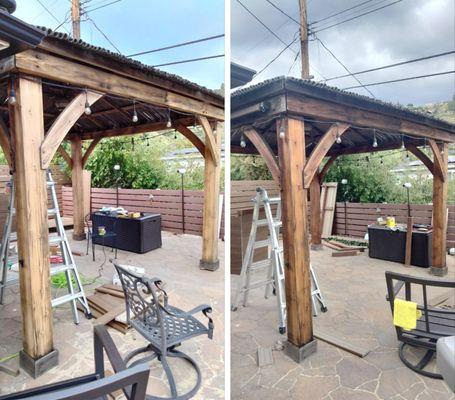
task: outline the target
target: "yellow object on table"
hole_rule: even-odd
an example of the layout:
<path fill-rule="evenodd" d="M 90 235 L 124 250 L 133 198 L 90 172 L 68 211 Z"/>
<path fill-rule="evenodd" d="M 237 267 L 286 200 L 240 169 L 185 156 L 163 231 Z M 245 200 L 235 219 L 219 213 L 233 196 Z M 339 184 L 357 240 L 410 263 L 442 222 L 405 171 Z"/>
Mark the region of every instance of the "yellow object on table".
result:
<path fill-rule="evenodd" d="M 139 218 L 140 216 L 140 212 L 131 212 L 127 215 L 131 218 Z"/>
<path fill-rule="evenodd" d="M 386 223 L 387 227 L 392 228 L 394 228 L 396 225 L 395 218 L 393 217 L 387 217 Z"/>
<path fill-rule="evenodd" d="M 394 315 L 393 322 L 395 326 L 398 326 L 406 330 L 411 330 L 416 328 L 416 323 L 418 318 L 420 318 L 422 314 L 420 310 L 417 309 L 417 303 L 400 299 L 394 299 Z"/>

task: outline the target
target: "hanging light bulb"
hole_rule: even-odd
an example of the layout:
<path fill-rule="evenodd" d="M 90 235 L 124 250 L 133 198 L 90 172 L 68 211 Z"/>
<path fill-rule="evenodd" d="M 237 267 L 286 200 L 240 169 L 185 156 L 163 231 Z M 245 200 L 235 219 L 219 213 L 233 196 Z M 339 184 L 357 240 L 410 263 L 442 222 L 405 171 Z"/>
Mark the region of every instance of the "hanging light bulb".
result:
<path fill-rule="evenodd" d="M 243 149 L 244 148 L 246 147 L 246 143 L 243 133 L 242 133 L 240 141 L 240 145 Z"/>
<path fill-rule="evenodd" d="M 339 144 L 342 142 L 341 137 L 337 132 L 336 143 Z"/>
<path fill-rule="evenodd" d="M 279 133 L 279 137 L 282 139 L 286 138 L 285 137 L 285 128 L 284 124 L 285 124 L 283 120 L 280 125 Z"/>
<path fill-rule="evenodd" d="M 172 124 L 170 116 L 170 110 L 168 110 L 168 117 L 166 125 L 167 128 L 171 128 L 172 126 Z"/>
<path fill-rule="evenodd" d="M 132 119 L 133 123 L 137 123 L 138 121 L 138 117 L 136 109 L 135 101 L 133 101 L 133 106 L 134 108 L 133 115 Z"/>
<path fill-rule="evenodd" d="M 17 101 L 14 88 L 12 85 L 11 88 L 9 95 L 8 102 L 11 105 L 15 105 Z"/>
<path fill-rule="evenodd" d="M 381 156 L 380 160 L 380 164 L 383 165 L 383 157 Z"/>
<path fill-rule="evenodd" d="M 131 140 L 132 148 L 133 152 L 135 148 L 135 142 L 133 137 Z"/>
<path fill-rule="evenodd" d="M 174 139 L 177 139 L 177 134 L 175 130 L 174 133 Z"/>
<path fill-rule="evenodd" d="M 149 141 L 149 137 L 147 135 L 146 138 L 146 146 L 149 146 L 150 145 Z"/>
<path fill-rule="evenodd" d="M 404 135 L 402 135 L 402 139 L 401 150 L 405 150 Z"/>
<path fill-rule="evenodd" d="M 86 90 L 85 94 L 86 92 L 85 108 L 84 113 L 87 115 L 91 115 L 92 111 L 91 112 L 90 104 L 88 100 L 88 93 Z"/>
<path fill-rule="evenodd" d="M 376 136 L 376 130 L 374 130 L 374 138 L 372 146 L 375 148 L 379 145 L 378 144 Z"/>

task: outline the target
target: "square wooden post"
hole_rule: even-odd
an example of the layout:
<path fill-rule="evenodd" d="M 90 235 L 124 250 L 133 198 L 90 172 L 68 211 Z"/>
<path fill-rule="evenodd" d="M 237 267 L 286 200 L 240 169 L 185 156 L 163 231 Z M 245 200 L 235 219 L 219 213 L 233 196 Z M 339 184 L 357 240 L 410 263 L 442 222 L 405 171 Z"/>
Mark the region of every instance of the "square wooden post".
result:
<path fill-rule="evenodd" d="M 443 276 L 447 274 L 448 270 L 446 263 L 446 244 L 447 222 L 447 207 L 448 185 L 448 143 L 438 144 L 441 156 L 443 173 L 446 177 L 445 182 L 439 174 L 433 172 L 433 234 L 432 257 L 432 265 L 430 269 L 431 274 L 438 276 Z"/>
<path fill-rule="evenodd" d="M 84 223 L 84 187 L 82 155 L 82 142 L 81 138 L 76 136 L 71 141 L 71 148 L 73 164 L 72 173 L 72 186 L 73 208 L 73 240 L 85 240 L 86 238 Z"/>
<path fill-rule="evenodd" d="M 311 250 L 322 250 L 322 240 L 321 236 L 322 234 L 321 217 L 321 208 L 320 203 L 321 189 L 319 176 L 320 175 L 316 174 L 313 179 L 310 185 L 311 214 Z"/>
<path fill-rule="evenodd" d="M 301 362 L 306 357 L 316 351 L 316 342 L 313 337 L 310 271 L 310 257 L 307 221 L 307 191 L 303 185 L 303 173 L 306 160 L 305 151 L 305 134 L 303 121 L 286 117 L 277 123 L 279 152 L 281 171 L 281 189 L 283 232 L 287 318 L 287 330 L 288 340 L 285 344 L 286 353 L 297 362 Z"/>
<path fill-rule="evenodd" d="M 213 133 L 215 145 L 215 150 L 218 154 L 219 163 L 213 159 L 211 151 L 208 145 L 205 146 L 205 167 L 204 190 L 203 221 L 203 230 L 202 235 L 203 239 L 202 258 L 200 261 L 200 268 L 213 271 L 219 269 L 218 248 L 218 229 L 219 207 L 220 180 L 221 166 L 221 141 L 223 124 L 217 123 L 216 129 Z"/>
<path fill-rule="evenodd" d="M 32 377 L 37 377 L 58 363 L 58 353 L 53 346 L 53 327 L 51 303 L 49 249 L 47 205 L 47 188 L 45 170 L 41 169 L 40 149 L 44 136 L 43 102 L 41 81 L 30 78 L 19 77 L 15 83 L 17 101 L 13 111 L 13 142 L 15 157 L 16 208 L 19 260 L 20 292 L 21 301 L 23 348 L 20 353 L 20 364 Z"/>

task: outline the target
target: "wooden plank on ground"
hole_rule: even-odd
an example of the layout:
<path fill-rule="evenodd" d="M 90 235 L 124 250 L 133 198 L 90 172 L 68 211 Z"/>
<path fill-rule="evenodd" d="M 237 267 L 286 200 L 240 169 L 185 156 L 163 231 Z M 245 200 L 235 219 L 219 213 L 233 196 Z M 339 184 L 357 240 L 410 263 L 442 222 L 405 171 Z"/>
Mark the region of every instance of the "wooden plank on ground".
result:
<path fill-rule="evenodd" d="M 332 257 L 340 257 L 355 256 L 359 254 L 359 251 L 355 250 L 349 250 L 347 251 L 342 251 L 332 252 Z"/>
<path fill-rule="evenodd" d="M 369 354 L 370 350 L 349 342 L 342 338 L 336 336 L 332 333 L 328 333 L 320 328 L 315 328 L 313 334 L 316 338 L 320 340 L 335 346 L 344 350 L 350 353 L 363 358 L 368 354 Z"/>
<path fill-rule="evenodd" d="M 125 306 L 123 303 L 123 305 L 115 307 L 103 315 L 98 318 L 95 319 L 94 323 L 95 327 L 97 325 L 104 325 L 114 320 L 116 317 L 125 312 Z"/>

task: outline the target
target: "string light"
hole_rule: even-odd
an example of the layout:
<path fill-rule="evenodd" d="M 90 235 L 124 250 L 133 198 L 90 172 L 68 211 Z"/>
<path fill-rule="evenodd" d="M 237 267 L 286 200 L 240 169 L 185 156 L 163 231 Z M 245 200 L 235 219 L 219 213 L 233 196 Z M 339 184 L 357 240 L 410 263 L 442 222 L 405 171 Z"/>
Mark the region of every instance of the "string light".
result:
<path fill-rule="evenodd" d="M 284 121 L 285 120 L 281 121 L 279 132 L 279 137 L 282 139 L 286 138 L 285 137 L 285 125 L 284 127 L 285 123 Z"/>
<path fill-rule="evenodd" d="M 12 83 L 9 96 L 8 101 L 9 104 L 11 105 L 15 105 L 17 101 L 13 84 Z"/>
<path fill-rule="evenodd" d="M 372 143 L 373 148 L 377 148 L 378 144 L 376 136 L 376 129 L 374 129 L 374 136 L 373 145 Z"/>
<path fill-rule="evenodd" d="M 381 155 L 380 160 L 380 164 L 383 165 L 383 158 Z"/>
<path fill-rule="evenodd" d="M 135 143 L 134 138 L 131 139 L 132 148 L 133 152 L 135 149 Z"/>
<path fill-rule="evenodd" d="M 174 139 L 177 139 L 177 134 L 175 130 L 174 133 Z"/>
<path fill-rule="evenodd" d="M 404 135 L 402 135 L 402 141 L 401 150 L 405 151 L 403 150 L 405 150 Z"/>
<path fill-rule="evenodd" d="M 243 133 L 242 133 L 240 141 L 240 145 L 243 149 L 244 148 L 246 147 L 246 143 Z"/>
<path fill-rule="evenodd" d="M 172 124 L 170 116 L 170 111 L 168 108 L 168 117 L 166 125 L 167 128 L 171 128 L 172 126 Z"/>
<path fill-rule="evenodd" d="M 87 115 L 91 115 L 92 111 L 91 112 L 90 104 L 88 100 L 88 93 L 86 89 L 85 94 L 86 94 L 85 107 L 84 113 Z"/>
<path fill-rule="evenodd" d="M 137 102 L 133 101 L 133 106 L 134 112 L 133 110 L 133 115 L 132 119 L 133 123 L 137 123 L 138 121 L 138 117 L 136 109 L 136 103 Z"/>

